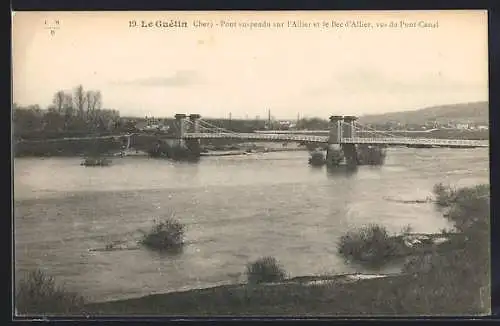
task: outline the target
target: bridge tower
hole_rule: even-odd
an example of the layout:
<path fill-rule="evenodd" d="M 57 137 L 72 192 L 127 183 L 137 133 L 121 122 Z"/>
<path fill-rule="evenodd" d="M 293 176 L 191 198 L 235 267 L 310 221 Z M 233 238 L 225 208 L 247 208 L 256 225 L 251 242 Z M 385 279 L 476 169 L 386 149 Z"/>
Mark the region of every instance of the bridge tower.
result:
<path fill-rule="evenodd" d="M 344 116 L 342 126 L 342 136 L 341 140 L 342 140 L 341 146 L 347 165 L 351 167 L 357 166 L 358 161 L 356 145 L 351 143 L 343 143 L 343 140 L 347 138 L 356 138 L 355 127 L 355 122 L 358 118 L 354 116 Z"/>
<path fill-rule="evenodd" d="M 343 119 L 342 135 L 342 139 L 345 138 L 352 138 L 356 137 L 355 132 L 355 122 L 358 118 L 355 116 L 344 116 Z"/>
<path fill-rule="evenodd" d="M 176 138 L 180 140 L 183 138 L 186 131 L 186 123 L 185 125 L 186 114 L 176 114 L 175 117 L 175 134 Z"/>
<path fill-rule="evenodd" d="M 190 132 L 195 133 L 199 133 L 200 131 L 200 127 L 199 120 L 201 117 L 201 115 L 197 114 L 191 114 L 189 115 L 190 125 Z"/>
<path fill-rule="evenodd" d="M 201 154 L 200 139 L 186 139 L 185 142 L 188 152 L 188 156 L 192 159 L 199 159 L 199 158 Z M 195 133 L 199 133 L 200 131 L 200 127 L 199 120 L 202 116 L 198 114 L 190 114 L 189 117 L 190 123 L 191 121 L 189 128 L 189 132 Z"/>
<path fill-rule="evenodd" d="M 342 121 L 343 117 L 341 116 L 332 116 L 328 119 L 330 119 L 329 128 L 329 144 L 340 144 L 342 137 L 342 130 L 341 125 L 342 127 Z"/>
<path fill-rule="evenodd" d="M 341 154 L 340 149 L 340 145 L 342 137 L 342 124 L 343 116 L 334 115 L 329 118 L 330 119 L 329 126 L 329 136 L 327 148 L 326 153 L 326 164 L 329 166 L 336 166 L 339 162 L 339 158 Z"/>

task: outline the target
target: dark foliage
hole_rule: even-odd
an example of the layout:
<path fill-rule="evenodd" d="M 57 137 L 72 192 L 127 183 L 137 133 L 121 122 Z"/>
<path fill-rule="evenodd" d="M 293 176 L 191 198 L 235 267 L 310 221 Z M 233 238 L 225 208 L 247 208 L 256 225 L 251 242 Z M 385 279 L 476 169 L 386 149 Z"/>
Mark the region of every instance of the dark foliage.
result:
<path fill-rule="evenodd" d="M 145 246 L 153 250 L 163 251 L 167 251 L 171 250 L 175 251 L 184 245 L 184 240 L 185 226 L 181 223 L 174 219 L 170 218 L 163 221 L 157 222 L 152 228 L 149 233 L 145 234 L 141 242 Z"/>
<path fill-rule="evenodd" d="M 15 303 L 15 307 L 18 315 L 38 315 L 61 314 L 82 314 L 85 301 L 83 297 L 76 293 L 67 291 L 64 287 L 56 285 L 54 278 L 37 269 L 29 272 L 19 281 L 16 287 Z"/>
<path fill-rule="evenodd" d="M 282 281 L 286 278 L 286 273 L 282 266 L 278 262 L 274 257 L 263 257 L 247 265 L 246 270 L 247 279 L 248 283 L 253 284 L 276 282 Z"/>

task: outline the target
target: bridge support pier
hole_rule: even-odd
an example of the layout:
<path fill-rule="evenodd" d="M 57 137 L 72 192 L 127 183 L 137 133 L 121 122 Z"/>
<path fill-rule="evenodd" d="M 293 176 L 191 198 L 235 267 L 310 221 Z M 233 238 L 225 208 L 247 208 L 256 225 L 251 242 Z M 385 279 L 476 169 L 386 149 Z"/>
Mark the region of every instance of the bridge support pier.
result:
<path fill-rule="evenodd" d="M 340 146 L 342 135 L 342 122 L 343 116 L 331 116 L 329 124 L 329 137 L 328 144 L 326 150 L 326 166 L 335 166 L 339 165 L 342 160 L 342 156 Z"/>
<path fill-rule="evenodd" d="M 342 143 L 341 147 L 344 154 L 346 165 L 350 167 L 354 167 L 358 165 L 357 149 L 355 144 L 346 143 Z M 341 140 L 348 138 L 354 138 L 356 137 L 354 124 L 358 117 L 352 116 L 344 116 L 343 118 Z"/>
<path fill-rule="evenodd" d="M 354 144 L 342 144 L 341 146 L 342 150 L 345 160 L 346 165 L 350 167 L 354 167 L 358 165 L 358 161 L 356 145 Z"/>
<path fill-rule="evenodd" d="M 201 155 L 201 152 L 200 139 L 186 139 L 185 144 L 187 148 L 187 153 L 190 159 L 199 159 Z M 199 119 L 202 117 L 198 114 L 190 114 L 189 116 L 190 124 L 189 128 L 189 132 L 195 133 L 199 133 L 200 132 L 200 128 Z"/>
<path fill-rule="evenodd" d="M 174 144 L 180 147 L 183 145 L 183 138 L 186 131 L 186 123 L 185 118 L 186 120 L 186 114 L 176 114 L 175 117 L 175 122 L 174 124 L 175 128 L 174 133 L 175 131 L 176 144 Z"/>
<path fill-rule="evenodd" d="M 199 159 L 201 152 L 200 143 L 199 139 L 184 139 L 186 132 L 199 132 L 199 121 L 200 115 L 194 114 L 189 115 L 189 121 L 191 122 L 188 126 L 188 121 L 186 121 L 187 115 L 185 114 L 175 114 L 174 131 L 174 139 L 171 140 L 169 144 L 165 144 L 165 150 L 160 149 L 161 144 L 157 144 L 157 151 L 166 153 L 167 157 L 174 160 L 180 160 L 195 161 Z"/>
<path fill-rule="evenodd" d="M 345 143 L 342 141 L 346 138 L 355 138 L 355 132 L 354 123 L 357 117 L 353 116 L 330 116 L 329 132 L 329 136 L 326 159 L 327 166 L 338 166 L 343 159 L 348 166 L 357 166 L 357 152 L 355 144 Z"/>
<path fill-rule="evenodd" d="M 328 144 L 326 150 L 326 164 L 328 167 L 339 166 L 343 160 L 343 154 L 341 148 L 341 146 L 337 144 Z"/>

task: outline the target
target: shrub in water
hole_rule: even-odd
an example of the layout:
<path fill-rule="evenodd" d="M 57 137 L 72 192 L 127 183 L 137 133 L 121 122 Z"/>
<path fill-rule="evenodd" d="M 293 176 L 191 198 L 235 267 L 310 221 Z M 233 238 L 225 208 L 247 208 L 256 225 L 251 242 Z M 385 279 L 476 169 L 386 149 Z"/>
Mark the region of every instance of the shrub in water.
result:
<path fill-rule="evenodd" d="M 345 258 L 355 260 L 360 262 L 375 263 L 381 263 L 386 259 L 397 254 L 400 247 L 398 241 L 395 237 L 391 237 L 385 227 L 377 225 L 368 225 L 370 226 L 363 227 L 355 231 L 350 231 L 341 237 L 338 243 L 338 252 Z"/>
<path fill-rule="evenodd" d="M 164 221 L 158 222 L 154 225 L 149 233 L 144 235 L 141 243 L 149 248 L 156 250 L 167 250 L 178 249 L 183 246 L 184 234 L 184 225 L 174 219 L 170 218 Z"/>
<path fill-rule="evenodd" d="M 72 313 L 82 313 L 83 309 L 84 301 L 83 297 L 75 293 L 69 292 L 62 287 L 56 285 L 54 278 L 37 269 L 29 272 L 19 281 L 16 287 L 15 305 L 17 314 L 24 315 L 56 314 L 61 313 L 65 314 Z"/>
<path fill-rule="evenodd" d="M 277 282 L 282 281 L 286 278 L 286 273 L 284 269 L 278 262 L 274 257 L 263 257 L 251 263 L 247 264 L 246 270 L 247 278 L 248 283 L 254 284 L 272 282 Z"/>
<path fill-rule="evenodd" d="M 385 148 L 378 146 L 357 145 L 357 157 L 359 165 L 383 165 L 385 161 L 386 155 Z"/>

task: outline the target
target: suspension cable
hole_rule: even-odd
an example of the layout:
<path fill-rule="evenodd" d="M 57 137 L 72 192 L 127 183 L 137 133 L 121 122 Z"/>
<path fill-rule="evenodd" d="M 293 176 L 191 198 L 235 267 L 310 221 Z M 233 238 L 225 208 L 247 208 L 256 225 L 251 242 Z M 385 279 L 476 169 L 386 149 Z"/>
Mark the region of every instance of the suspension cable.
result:
<path fill-rule="evenodd" d="M 220 128 L 210 128 L 205 126 L 204 123 L 206 124 L 206 122 L 199 120 L 199 124 L 198 125 L 201 130 L 208 133 L 213 133 L 217 132 Z M 186 121 L 190 126 L 194 126 L 194 122 L 189 120 L 186 120 Z"/>
<path fill-rule="evenodd" d="M 354 122 L 355 126 L 355 128 L 361 129 L 361 131 L 364 131 L 364 129 L 371 130 L 372 132 L 373 133 L 385 135 L 389 136 L 392 138 L 398 138 L 398 136 L 396 136 L 393 134 L 386 132 L 377 130 L 360 124 L 356 122 Z"/>
<path fill-rule="evenodd" d="M 200 119 L 199 122 L 204 124 L 209 127 L 220 131 L 223 133 L 235 134 L 239 134 L 235 132 L 218 126 L 212 124 L 204 120 Z"/>

